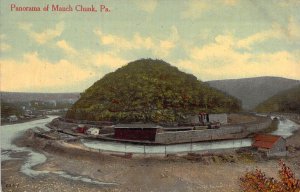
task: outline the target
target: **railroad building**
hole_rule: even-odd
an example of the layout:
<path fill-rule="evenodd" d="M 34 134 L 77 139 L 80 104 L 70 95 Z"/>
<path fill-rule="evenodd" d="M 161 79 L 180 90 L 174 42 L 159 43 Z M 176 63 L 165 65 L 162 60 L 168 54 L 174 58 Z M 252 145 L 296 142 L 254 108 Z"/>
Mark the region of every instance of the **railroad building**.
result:
<path fill-rule="evenodd" d="M 155 141 L 156 134 L 159 128 L 160 130 L 162 127 L 157 125 L 151 124 L 118 124 L 114 126 L 115 132 L 114 137 L 115 139 L 130 140 L 151 141 Z"/>
<path fill-rule="evenodd" d="M 255 147 L 260 151 L 261 151 L 265 152 L 268 157 L 273 156 L 284 156 L 287 154 L 286 147 L 286 140 L 280 136 L 263 134 L 259 134 L 254 137 L 253 146 Z"/>

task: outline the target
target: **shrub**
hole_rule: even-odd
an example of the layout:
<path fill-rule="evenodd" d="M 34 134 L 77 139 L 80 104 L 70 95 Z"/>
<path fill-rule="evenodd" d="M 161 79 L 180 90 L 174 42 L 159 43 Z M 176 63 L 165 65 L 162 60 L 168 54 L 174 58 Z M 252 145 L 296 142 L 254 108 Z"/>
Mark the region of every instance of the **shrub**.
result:
<path fill-rule="evenodd" d="M 246 174 L 240 178 L 240 186 L 243 192 L 300 192 L 300 180 L 295 178 L 295 176 L 291 169 L 282 161 L 279 162 L 280 168 L 278 172 L 280 180 L 277 180 L 273 178 L 269 177 L 268 177 L 259 169 L 253 170 L 255 171 L 246 172 Z"/>

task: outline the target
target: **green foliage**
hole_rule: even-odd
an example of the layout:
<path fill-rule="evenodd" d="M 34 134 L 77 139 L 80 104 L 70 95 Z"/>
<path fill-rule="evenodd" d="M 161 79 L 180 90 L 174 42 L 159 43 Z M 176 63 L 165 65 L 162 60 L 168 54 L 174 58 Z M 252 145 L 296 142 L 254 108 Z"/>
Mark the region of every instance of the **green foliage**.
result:
<path fill-rule="evenodd" d="M 67 113 L 67 118 L 95 120 L 105 120 L 127 122 L 139 121 L 150 122 L 170 122 L 179 121 L 189 114 L 199 113 L 199 111 L 212 112 L 228 112 L 240 110 L 240 104 L 238 100 L 219 91 L 210 87 L 198 80 L 195 76 L 181 72 L 176 68 L 165 62 L 160 60 L 142 59 L 130 63 L 118 69 L 114 72 L 106 75 L 101 79 L 96 82 L 82 94 L 80 98 Z"/>
<path fill-rule="evenodd" d="M 21 113 L 21 109 L 17 106 L 16 106 L 13 104 L 2 101 L 1 102 L 1 117 L 9 117 L 11 115 L 20 115 Z"/>
<path fill-rule="evenodd" d="M 261 112 L 285 112 L 300 113 L 300 85 L 299 85 L 295 87 L 279 93 L 280 94 L 277 94 L 260 104 L 256 107 L 256 111 Z"/>

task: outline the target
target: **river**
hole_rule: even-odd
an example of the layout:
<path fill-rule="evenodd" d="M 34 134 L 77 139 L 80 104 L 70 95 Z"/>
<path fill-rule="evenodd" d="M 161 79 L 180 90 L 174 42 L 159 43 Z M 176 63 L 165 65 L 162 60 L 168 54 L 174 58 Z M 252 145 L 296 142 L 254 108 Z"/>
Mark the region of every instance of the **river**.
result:
<path fill-rule="evenodd" d="M 44 129 L 49 130 L 45 125 L 47 123 L 53 120 L 57 116 L 51 116 L 46 119 L 42 119 L 18 124 L 8 125 L 1 126 L 1 162 L 7 160 L 17 160 L 21 158 L 12 158 L 11 155 L 12 154 L 20 152 L 25 152 L 29 154 L 23 157 L 24 162 L 22 166 L 20 171 L 28 176 L 33 177 L 45 174 L 53 173 L 61 177 L 77 181 L 80 181 L 94 184 L 105 185 L 115 185 L 115 183 L 107 183 L 95 180 L 82 176 L 77 176 L 71 175 L 63 171 L 38 171 L 33 169 L 34 166 L 44 163 L 47 159 L 45 155 L 41 153 L 35 152 L 30 148 L 24 147 L 19 147 L 13 144 L 13 140 L 22 134 L 27 130 L 31 128 L 39 127 Z"/>

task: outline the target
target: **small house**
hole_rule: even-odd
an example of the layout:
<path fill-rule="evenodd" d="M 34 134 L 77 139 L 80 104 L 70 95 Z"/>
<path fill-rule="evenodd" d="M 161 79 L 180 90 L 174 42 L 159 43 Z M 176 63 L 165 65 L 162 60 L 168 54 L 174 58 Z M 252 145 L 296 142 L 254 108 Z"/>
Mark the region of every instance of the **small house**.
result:
<path fill-rule="evenodd" d="M 82 124 L 78 125 L 76 129 L 75 128 L 75 132 L 80 133 L 84 133 L 82 134 L 86 133 L 86 132 L 88 128 L 84 125 L 80 125 Z"/>
<path fill-rule="evenodd" d="M 15 115 L 10 115 L 8 118 L 9 122 L 14 122 L 18 121 L 18 117 Z"/>
<path fill-rule="evenodd" d="M 261 151 L 265 152 L 268 157 L 273 156 L 284 156 L 287 154 L 286 147 L 286 140 L 280 136 L 263 134 L 259 134 L 255 136 L 254 139 L 252 146 L 256 147 L 259 151 Z"/>
<path fill-rule="evenodd" d="M 92 127 L 92 128 L 87 129 L 86 134 L 93 135 L 99 135 L 99 129 L 97 128 Z"/>

